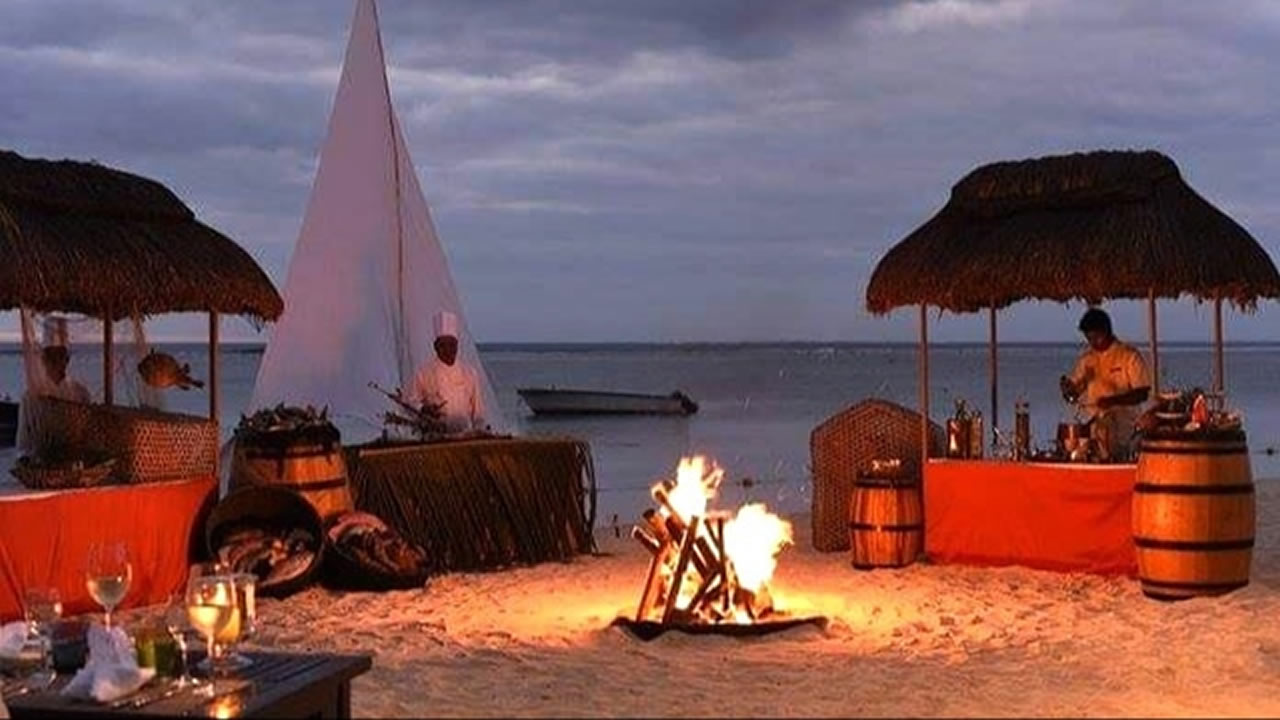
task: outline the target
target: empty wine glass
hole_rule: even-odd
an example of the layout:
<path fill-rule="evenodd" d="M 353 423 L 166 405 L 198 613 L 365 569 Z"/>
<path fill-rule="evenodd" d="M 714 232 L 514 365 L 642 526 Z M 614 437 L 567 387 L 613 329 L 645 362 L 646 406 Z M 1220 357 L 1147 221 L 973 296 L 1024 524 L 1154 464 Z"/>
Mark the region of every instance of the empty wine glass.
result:
<path fill-rule="evenodd" d="M 198 681 L 190 675 L 190 667 L 188 633 L 192 629 L 189 620 L 186 599 L 182 593 L 172 595 L 166 605 L 164 618 L 166 629 L 177 645 L 180 653 L 181 675 L 175 682 L 177 687 L 184 687 L 198 685 Z"/>
<path fill-rule="evenodd" d="M 28 637 L 38 641 L 41 655 L 41 668 L 29 678 L 30 685 L 35 689 L 47 688 L 57 678 L 52 659 L 52 636 L 55 623 L 60 619 L 62 612 L 62 605 L 59 592 L 54 588 L 28 588 L 23 594 L 23 606 L 25 619 L 28 625 Z"/>
<path fill-rule="evenodd" d="M 89 552 L 86 574 L 86 586 L 91 597 L 104 608 L 104 624 L 110 630 L 112 612 L 121 604 L 128 592 L 132 577 L 132 569 L 126 544 L 122 542 L 117 541 L 92 545 Z"/>

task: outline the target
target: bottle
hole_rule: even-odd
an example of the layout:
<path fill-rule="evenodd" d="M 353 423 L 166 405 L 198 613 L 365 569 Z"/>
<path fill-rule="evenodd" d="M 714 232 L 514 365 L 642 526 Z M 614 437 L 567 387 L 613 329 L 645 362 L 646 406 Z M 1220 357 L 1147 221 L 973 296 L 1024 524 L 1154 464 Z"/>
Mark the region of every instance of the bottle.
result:
<path fill-rule="evenodd" d="M 1018 460 L 1024 460 L 1029 457 L 1031 440 L 1030 435 L 1029 403 L 1025 400 L 1019 399 L 1015 405 L 1014 457 Z"/>
<path fill-rule="evenodd" d="M 968 457 L 972 459 L 983 459 L 984 431 L 982 414 L 980 411 L 976 411 L 971 414 L 969 421 L 969 452 Z"/>

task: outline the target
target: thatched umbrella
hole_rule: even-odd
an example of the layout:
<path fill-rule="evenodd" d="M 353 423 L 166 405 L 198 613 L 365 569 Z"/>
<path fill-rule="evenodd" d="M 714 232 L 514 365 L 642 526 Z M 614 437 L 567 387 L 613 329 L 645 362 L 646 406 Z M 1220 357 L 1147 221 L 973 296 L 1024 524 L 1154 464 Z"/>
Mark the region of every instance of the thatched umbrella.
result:
<path fill-rule="evenodd" d="M 267 276 L 247 252 L 226 236 L 196 220 L 193 212 L 162 184 L 149 179 L 93 163 L 28 159 L 10 151 L 0 151 L 0 310 L 26 306 L 39 311 L 77 312 L 111 321 L 135 315 L 198 311 L 210 313 L 211 352 L 216 352 L 219 313 L 242 315 L 258 323 L 278 318 L 284 303 Z M 110 372 L 106 369 L 105 401 L 111 403 Z M 105 345 L 109 354 L 111 323 L 106 321 Z M 211 392 L 211 412 L 216 412 L 216 392 Z"/>
<path fill-rule="evenodd" d="M 925 310 L 930 304 L 955 312 L 989 311 L 991 319 L 992 367 L 992 421 L 996 420 L 995 310 L 1025 299 L 1099 302 L 1105 299 L 1148 299 L 1154 373 L 1159 383 L 1154 299 L 1189 296 L 1215 302 L 1215 390 L 1222 387 L 1221 301 L 1226 300 L 1248 310 L 1262 298 L 1280 298 L 1280 275 L 1266 252 L 1243 227 L 1198 195 L 1183 180 L 1173 160 L 1157 152 L 1099 151 L 986 165 L 971 172 L 953 187 L 949 201 L 939 212 L 888 251 L 875 268 L 865 296 L 869 311 L 881 314 L 903 305 L 921 305 L 922 343 L 926 343 Z M 927 380 L 927 358 L 922 358 L 922 374 Z"/>

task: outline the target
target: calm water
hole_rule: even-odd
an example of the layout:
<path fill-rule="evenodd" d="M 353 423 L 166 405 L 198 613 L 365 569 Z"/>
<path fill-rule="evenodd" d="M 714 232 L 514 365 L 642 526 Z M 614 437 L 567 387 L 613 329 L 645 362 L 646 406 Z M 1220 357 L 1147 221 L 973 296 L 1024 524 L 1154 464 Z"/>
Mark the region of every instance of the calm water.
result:
<path fill-rule="evenodd" d="M 509 422 L 517 432 L 539 435 L 572 435 L 591 442 L 600 488 L 600 522 L 608 523 L 615 512 L 626 522 L 648 506 L 647 488 L 656 478 L 670 476 L 681 454 L 704 453 L 715 457 L 735 483 L 721 493 L 727 504 L 755 498 L 789 511 L 808 507 L 808 436 L 815 424 L 864 397 L 877 396 L 914 407 L 917 400 L 917 355 L 914 345 L 776 345 L 649 346 L 645 345 L 564 346 L 498 345 L 482 348 L 482 357 Z M 1237 345 L 1227 348 L 1228 402 L 1244 412 L 1251 439 L 1255 477 L 1280 477 L 1280 457 L 1261 452 L 1280 443 L 1280 345 Z M 532 417 L 515 392 L 516 387 L 549 385 L 665 393 L 681 388 L 701 404 L 694 417 L 542 419 Z M 1072 345 L 1011 345 L 1000 348 L 1001 414 L 1008 421 L 1016 395 L 1030 400 L 1035 438 L 1046 441 L 1067 411 L 1057 396 L 1057 379 L 1071 364 L 1080 348 Z M 987 349 L 980 345 L 947 345 L 931 349 L 931 410 L 936 419 L 950 414 L 955 398 L 965 398 L 989 415 Z M 225 347 L 220 362 L 223 431 L 229 434 L 246 404 L 261 355 L 258 347 Z M 1212 351 L 1206 346 L 1162 347 L 1161 368 L 1165 383 L 1177 386 L 1209 385 Z M 71 371 L 98 395 L 102 381 L 97 348 L 84 346 L 74 354 Z M 20 394 L 22 369 L 16 348 L 0 349 L 0 393 Z M 200 345 L 172 345 L 162 348 L 191 365 L 195 376 L 207 377 L 207 351 Z M 207 413 L 208 399 L 204 391 L 169 392 L 170 409 Z M 753 487 L 741 487 L 742 478 L 753 478 Z"/>

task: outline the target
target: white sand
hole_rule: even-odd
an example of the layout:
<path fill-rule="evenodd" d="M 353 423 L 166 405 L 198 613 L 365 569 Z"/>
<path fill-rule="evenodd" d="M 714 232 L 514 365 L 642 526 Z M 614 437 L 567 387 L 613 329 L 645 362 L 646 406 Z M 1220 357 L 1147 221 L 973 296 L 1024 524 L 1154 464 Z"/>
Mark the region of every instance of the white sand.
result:
<path fill-rule="evenodd" d="M 1145 599 L 1136 580 L 1038 572 L 1019 568 L 986 569 L 918 564 L 904 570 L 859 572 L 847 567 L 845 554 L 819 554 L 808 547 L 807 518 L 797 518 L 798 546 L 784 552 L 773 590 L 792 610 L 822 612 L 833 620 L 826 632 L 807 627 L 747 640 L 670 633 L 648 644 L 606 626 L 617 614 L 634 612 L 648 557 L 633 541 L 601 538 L 603 556 L 510 571 L 436 578 L 423 590 L 381 594 L 339 594 L 316 589 L 282 602 L 266 601 L 261 612 L 264 645 L 376 653 L 374 669 L 354 682 L 354 712 L 363 716 L 724 716 L 848 716 L 869 715 L 1096 716 L 1280 715 L 1280 526 L 1273 520 L 1280 503 L 1280 481 L 1259 481 L 1258 539 L 1251 586 L 1228 596 L 1169 604 Z"/>

